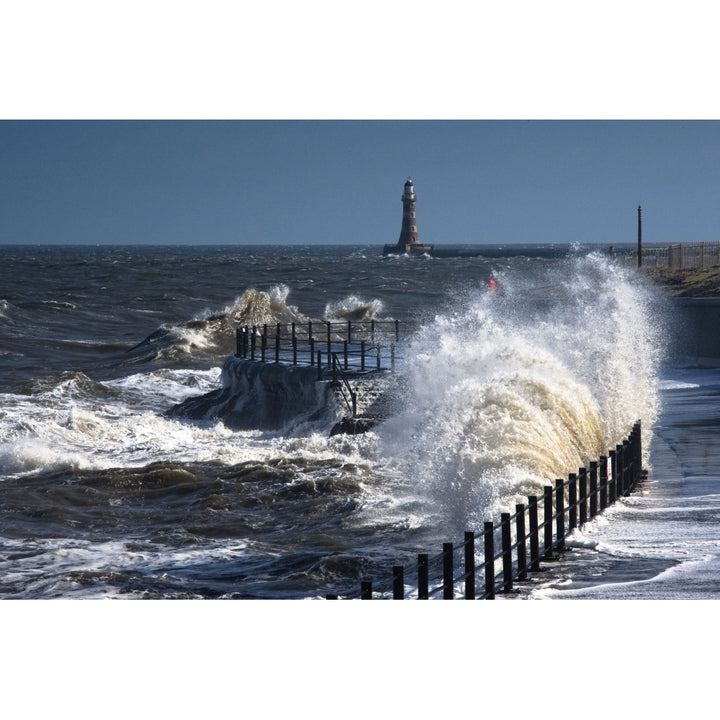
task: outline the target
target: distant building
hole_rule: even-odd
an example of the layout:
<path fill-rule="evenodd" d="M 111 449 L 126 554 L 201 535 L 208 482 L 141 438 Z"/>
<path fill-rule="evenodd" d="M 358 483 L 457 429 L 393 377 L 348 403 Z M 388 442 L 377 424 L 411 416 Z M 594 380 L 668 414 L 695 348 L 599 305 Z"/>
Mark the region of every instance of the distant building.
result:
<path fill-rule="evenodd" d="M 385 244 L 383 254 L 417 254 L 432 253 L 434 245 L 423 244 L 420 240 L 417 228 L 415 205 L 416 199 L 413 181 L 409 177 L 404 186 L 404 192 L 401 199 L 403 204 L 403 213 L 401 231 L 398 242 L 394 245 Z"/>

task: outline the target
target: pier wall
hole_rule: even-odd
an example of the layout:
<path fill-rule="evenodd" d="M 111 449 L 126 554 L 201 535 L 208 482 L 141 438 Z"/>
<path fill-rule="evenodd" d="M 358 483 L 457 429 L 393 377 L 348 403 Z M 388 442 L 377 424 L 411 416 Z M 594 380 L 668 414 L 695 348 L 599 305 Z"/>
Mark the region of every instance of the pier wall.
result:
<path fill-rule="evenodd" d="M 672 300 L 674 310 L 670 325 L 671 336 L 670 357 L 674 362 L 690 362 L 709 367 L 720 366 L 720 298 L 676 298 Z"/>
<path fill-rule="evenodd" d="M 285 365 L 244 359 L 231 356 L 224 361 L 221 379 L 223 387 L 198 397 L 190 398 L 172 408 L 168 414 L 172 417 L 200 420 L 220 419 L 229 427 L 236 429 L 255 429 L 270 430 L 284 428 L 291 424 L 326 419 L 331 422 L 338 412 L 338 404 L 329 382 L 318 381 L 317 369 L 313 367 Z"/>

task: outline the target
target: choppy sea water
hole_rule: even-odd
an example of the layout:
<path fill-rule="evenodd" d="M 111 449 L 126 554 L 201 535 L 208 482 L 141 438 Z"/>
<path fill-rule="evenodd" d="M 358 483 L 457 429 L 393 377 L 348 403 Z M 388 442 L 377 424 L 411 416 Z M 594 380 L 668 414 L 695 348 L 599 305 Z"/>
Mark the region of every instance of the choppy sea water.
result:
<path fill-rule="evenodd" d="M 668 373 L 667 302 L 626 267 L 596 250 L 575 247 L 475 248 L 439 258 L 382 257 L 379 247 L 275 247 L 271 248 L 3 247 L 0 275 L 0 360 L 2 364 L 0 426 L 0 596 L 8 598 L 220 598 L 305 599 L 356 590 L 361 578 L 383 572 L 497 517 L 521 498 L 606 452 L 641 418 L 649 443 L 657 441 L 653 427 L 668 406 L 662 384 Z M 344 318 L 412 319 L 415 333 L 405 341 L 402 398 L 391 417 L 363 436 L 329 436 L 333 413 L 307 424 L 236 431 L 219 422 L 167 417 L 168 408 L 218 387 L 223 359 L 234 352 L 236 325 Z M 550 577 L 535 596 L 552 597 L 558 580 Z M 489 277 L 497 279 L 499 293 L 488 293 Z M 590 552 L 588 562 L 606 560 Z"/>

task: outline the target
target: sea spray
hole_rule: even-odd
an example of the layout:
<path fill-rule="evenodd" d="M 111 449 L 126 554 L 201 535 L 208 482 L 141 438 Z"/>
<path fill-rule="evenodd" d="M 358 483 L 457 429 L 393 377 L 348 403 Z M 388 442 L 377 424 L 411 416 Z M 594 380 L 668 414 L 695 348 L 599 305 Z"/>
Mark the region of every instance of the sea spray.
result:
<path fill-rule="evenodd" d="M 327 321 L 345 321 L 349 320 L 358 322 L 375 318 L 383 311 L 383 304 L 379 299 L 375 299 L 368 301 L 354 295 L 352 295 L 335 302 L 327 304 L 324 316 Z"/>
<path fill-rule="evenodd" d="M 591 253 L 524 274 L 523 269 L 497 273 L 497 292 L 470 292 L 452 314 L 439 315 L 415 336 L 407 352 L 404 403 L 400 412 L 377 430 L 384 453 L 397 461 L 429 503 L 436 504 L 457 531 L 497 517 L 549 484 L 604 454 L 627 435 L 638 418 L 649 432 L 658 410 L 657 382 L 663 334 L 655 314 L 652 295 L 633 273 Z"/>

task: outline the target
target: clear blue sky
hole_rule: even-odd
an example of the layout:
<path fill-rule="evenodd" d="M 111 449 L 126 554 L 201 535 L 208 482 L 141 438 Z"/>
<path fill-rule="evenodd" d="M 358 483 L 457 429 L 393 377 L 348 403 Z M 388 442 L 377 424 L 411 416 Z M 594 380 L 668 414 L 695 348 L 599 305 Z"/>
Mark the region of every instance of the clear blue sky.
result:
<path fill-rule="evenodd" d="M 409 175 L 416 182 L 419 236 L 427 243 L 635 242 L 638 204 L 643 206 L 643 237 L 647 243 L 720 240 L 720 127 L 715 73 L 720 61 L 712 3 L 687 0 L 680 13 L 674 4 L 607 0 L 601 6 L 569 0 L 520 0 L 506 4 L 447 0 L 441 6 L 396 0 L 366 0 L 361 10 L 329 0 L 248 3 L 141 0 L 101 4 L 93 0 L 38 1 L 4 4 L 0 10 L 0 65 L 0 162 L 0 243 L 270 243 L 382 244 L 396 241 L 400 232 L 402 186 Z"/>
<path fill-rule="evenodd" d="M 53 121 L 0 121 L 0 243 L 185 244 L 379 244 L 396 241 L 400 231 L 402 186 L 409 175 L 416 182 L 419 236 L 429 243 L 635 242 L 637 205 L 643 205 L 643 235 L 645 244 L 720 240 L 720 121 L 701 121 Z"/>

